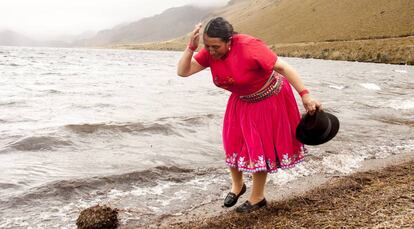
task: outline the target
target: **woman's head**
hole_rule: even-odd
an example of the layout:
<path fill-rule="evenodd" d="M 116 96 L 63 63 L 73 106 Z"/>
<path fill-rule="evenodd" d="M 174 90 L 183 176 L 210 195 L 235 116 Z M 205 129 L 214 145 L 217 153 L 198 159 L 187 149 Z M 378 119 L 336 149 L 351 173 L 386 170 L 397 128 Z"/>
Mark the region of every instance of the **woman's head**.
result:
<path fill-rule="evenodd" d="M 226 55 L 229 50 L 230 50 L 231 40 L 232 37 L 235 33 L 231 24 L 222 17 L 218 17 L 210 20 L 206 25 L 204 31 L 203 40 L 205 45 L 205 49 L 215 58 L 218 59 Z"/>
<path fill-rule="evenodd" d="M 233 27 L 228 21 L 221 17 L 217 17 L 212 19 L 206 24 L 204 31 L 204 34 L 212 38 L 219 38 L 224 42 L 229 42 L 234 33 L 233 28 Z"/>

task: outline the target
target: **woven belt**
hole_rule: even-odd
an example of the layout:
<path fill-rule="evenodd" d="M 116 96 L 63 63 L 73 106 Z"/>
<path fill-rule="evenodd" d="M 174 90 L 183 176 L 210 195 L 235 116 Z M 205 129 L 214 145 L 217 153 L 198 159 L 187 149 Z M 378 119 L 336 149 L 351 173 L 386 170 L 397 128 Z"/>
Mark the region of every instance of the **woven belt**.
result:
<path fill-rule="evenodd" d="M 252 94 L 238 97 L 242 100 L 246 102 L 250 102 L 252 103 L 260 101 L 265 99 L 273 95 L 277 95 L 280 91 L 282 87 L 283 83 L 283 79 L 282 81 L 283 76 L 274 71 L 270 77 L 265 85 L 267 85 L 267 86 Z"/>

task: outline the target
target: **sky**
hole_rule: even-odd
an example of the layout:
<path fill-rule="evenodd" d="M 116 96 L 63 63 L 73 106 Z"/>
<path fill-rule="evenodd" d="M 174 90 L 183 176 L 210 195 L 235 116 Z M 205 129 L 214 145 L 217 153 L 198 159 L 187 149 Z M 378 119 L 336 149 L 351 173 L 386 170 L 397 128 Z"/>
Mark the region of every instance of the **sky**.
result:
<path fill-rule="evenodd" d="M 89 31 L 98 31 L 104 29 L 109 29 L 119 24 L 138 20 L 142 18 L 152 16 L 160 13 L 168 8 L 190 4 L 200 6 L 225 5 L 229 0 L 0 0 L 0 31 L 5 30 L 11 30 L 33 38 L 42 40 L 47 39 L 52 39 L 64 35 L 77 35 Z"/>

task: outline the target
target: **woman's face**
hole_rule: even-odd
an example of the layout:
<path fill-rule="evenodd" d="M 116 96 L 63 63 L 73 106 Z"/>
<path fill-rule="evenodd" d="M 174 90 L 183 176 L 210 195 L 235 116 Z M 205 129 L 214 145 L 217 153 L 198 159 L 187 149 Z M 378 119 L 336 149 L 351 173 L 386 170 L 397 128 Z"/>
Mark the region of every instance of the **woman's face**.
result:
<path fill-rule="evenodd" d="M 209 37 L 208 35 L 204 34 L 203 37 L 205 48 L 210 54 L 214 59 L 219 59 L 226 55 L 228 52 L 230 47 L 231 39 L 229 42 L 225 42 L 220 39 L 222 38 L 217 38 Z"/>

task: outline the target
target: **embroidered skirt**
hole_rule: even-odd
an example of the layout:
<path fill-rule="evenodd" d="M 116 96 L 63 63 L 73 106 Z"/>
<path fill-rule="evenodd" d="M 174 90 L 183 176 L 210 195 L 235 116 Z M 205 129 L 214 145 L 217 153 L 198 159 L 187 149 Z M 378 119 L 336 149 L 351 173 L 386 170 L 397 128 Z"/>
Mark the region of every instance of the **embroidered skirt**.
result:
<path fill-rule="evenodd" d="M 252 172 L 266 171 L 270 173 L 275 172 L 280 168 L 289 168 L 303 160 L 306 149 L 295 137 L 296 128 L 300 120 L 300 114 L 289 82 L 284 77 L 280 77 L 282 81 L 280 87 L 274 94 L 256 102 L 251 102 L 241 99 L 240 96 L 234 93 L 229 98 L 224 118 L 223 131 L 223 140 L 226 157 L 226 164 L 241 171 Z"/>

